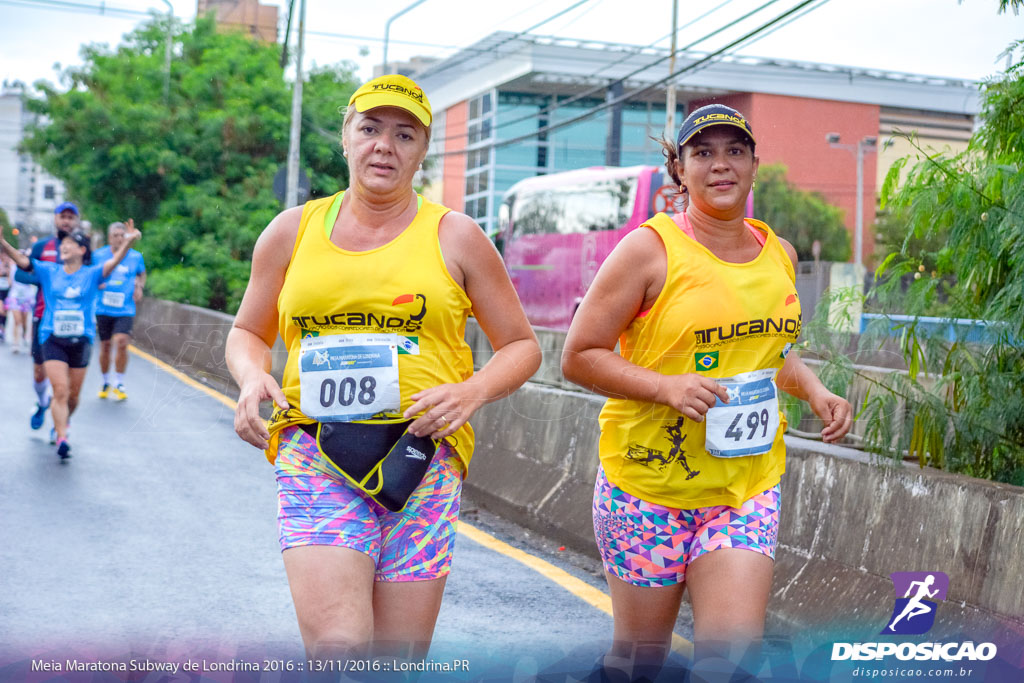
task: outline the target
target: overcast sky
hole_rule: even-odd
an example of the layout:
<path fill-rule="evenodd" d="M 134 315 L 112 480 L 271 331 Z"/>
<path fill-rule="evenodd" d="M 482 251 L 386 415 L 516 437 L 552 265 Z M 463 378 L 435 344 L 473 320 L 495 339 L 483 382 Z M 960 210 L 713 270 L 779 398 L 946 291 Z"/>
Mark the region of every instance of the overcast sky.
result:
<path fill-rule="evenodd" d="M 821 5 L 817 0 L 812 11 L 740 50 L 738 54 L 980 80 L 1005 68 L 1007 58 L 999 56 L 1014 39 L 1024 39 L 1024 15 L 997 14 L 998 0 L 827 0 Z M 119 14 L 116 10 L 167 12 L 163 0 L 48 0 L 0 0 L 0 79 L 32 82 L 41 78 L 56 82 L 54 64 L 80 64 L 79 49 L 84 43 L 116 44 L 144 18 Z M 574 4 L 579 0 L 427 0 L 392 23 L 388 56 L 395 60 L 416 55 L 446 56 L 496 30 L 524 31 Z M 373 64 L 381 62 L 384 27 L 388 18 L 411 4 L 413 0 L 307 0 L 307 35 L 307 66 L 349 60 L 357 64 L 359 77 L 368 79 Z M 531 31 L 537 34 L 642 45 L 654 43 L 667 47 L 671 24 L 671 0 L 590 0 Z M 766 0 L 679 0 L 679 45 L 685 45 L 763 5 Z M 726 32 L 697 45 L 694 49 L 711 51 L 797 5 L 799 0 L 779 0 Z M 176 16 L 192 21 L 196 10 L 196 0 L 171 0 Z M 281 7 L 282 31 L 288 0 L 263 0 Z M 689 26 L 685 26 L 714 8 L 715 12 Z M 102 3 L 109 10 L 103 15 L 97 11 Z"/>

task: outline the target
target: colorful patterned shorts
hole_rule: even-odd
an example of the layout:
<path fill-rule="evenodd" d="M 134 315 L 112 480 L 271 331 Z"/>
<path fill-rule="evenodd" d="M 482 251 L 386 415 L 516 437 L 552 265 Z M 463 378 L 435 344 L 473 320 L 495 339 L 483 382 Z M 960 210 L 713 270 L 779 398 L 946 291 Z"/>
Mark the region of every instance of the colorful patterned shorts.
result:
<path fill-rule="evenodd" d="M 684 581 L 687 566 L 703 554 L 722 548 L 737 548 L 751 550 L 773 558 L 777 542 L 780 501 L 780 485 L 752 497 L 739 508 L 716 506 L 691 509 L 678 509 L 647 502 L 616 487 L 607 480 L 603 468 L 599 468 L 594 492 L 593 513 L 595 535 L 604 566 L 609 573 L 632 585 L 646 587 L 675 585 Z"/>
<path fill-rule="evenodd" d="M 461 478 L 454 452 L 446 446 L 441 446 L 421 483 L 402 512 L 390 512 L 326 465 L 313 437 L 298 427 L 288 427 L 282 430 L 276 464 L 279 507 L 279 534 L 282 551 L 294 547 L 312 545 L 342 546 L 367 554 L 376 564 L 375 580 L 391 582 L 438 579 L 449 574 L 460 506 Z"/>

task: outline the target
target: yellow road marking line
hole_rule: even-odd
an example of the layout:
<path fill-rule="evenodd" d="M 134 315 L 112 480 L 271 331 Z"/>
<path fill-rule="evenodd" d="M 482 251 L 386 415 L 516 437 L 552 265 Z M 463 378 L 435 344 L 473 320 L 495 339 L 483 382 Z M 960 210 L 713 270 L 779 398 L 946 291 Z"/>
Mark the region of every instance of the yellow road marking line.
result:
<path fill-rule="evenodd" d="M 606 593 L 573 576 L 562 569 L 542 559 L 513 546 L 461 520 L 458 524 L 459 533 L 485 547 L 517 561 L 535 571 L 593 607 L 611 616 L 613 615 L 611 599 Z M 190 386 L 199 390 L 217 400 L 233 410 L 237 407 L 237 403 L 221 393 L 200 383 L 164 362 L 130 344 L 128 349 L 134 354 L 146 360 Z M 693 651 L 693 643 L 674 632 L 672 638 L 672 651 L 691 659 Z"/>
<path fill-rule="evenodd" d="M 513 546 L 461 520 L 458 524 L 459 532 L 483 546 L 521 563 L 557 584 L 567 591 L 599 610 L 611 616 L 613 614 L 610 596 L 604 592 L 571 575 L 562 569 L 542 559 Z M 692 642 L 673 632 L 672 639 L 672 650 L 688 658 L 692 658 L 693 650 Z"/>
<path fill-rule="evenodd" d="M 199 390 L 213 398 L 233 410 L 237 408 L 237 403 L 225 395 L 195 380 L 161 360 L 139 349 L 133 345 L 129 345 L 129 350 L 134 354 L 155 365 L 159 368 L 172 375 L 189 386 Z"/>

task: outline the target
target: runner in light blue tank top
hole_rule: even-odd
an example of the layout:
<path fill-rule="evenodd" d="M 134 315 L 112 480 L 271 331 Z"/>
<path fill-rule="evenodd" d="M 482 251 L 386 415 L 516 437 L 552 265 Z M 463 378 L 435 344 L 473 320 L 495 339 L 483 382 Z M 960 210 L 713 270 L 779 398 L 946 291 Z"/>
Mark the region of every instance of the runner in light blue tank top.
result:
<path fill-rule="evenodd" d="M 73 340 L 81 339 L 91 343 L 95 335 L 95 306 L 104 267 L 100 265 L 83 265 L 72 273 L 66 272 L 64 264 L 57 264 L 33 259 L 32 266 L 38 278 L 47 304 L 40 328 L 40 340 L 43 345 L 52 336 Z"/>
<path fill-rule="evenodd" d="M 127 399 L 124 376 L 128 361 L 128 347 L 131 341 L 134 317 L 136 313 L 136 301 L 140 300 L 146 279 L 146 271 L 143 255 L 134 249 L 130 249 L 124 259 L 103 282 L 96 312 L 97 333 L 99 337 L 99 363 L 103 376 L 102 387 L 98 394 L 98 398 L 105 399 L 112 393 L 116 400 L 122 401 Z M 94 258 L 95 262 L 102 262 L 112 257 L 115 250 L 120 247 L 125 238 L 125 225 L 119 221 L 108 226 L 108 245 L 97 250 Z M 114 352 L 114 372 L 110 369 L 112 348 Z"/>
<path fill-rule="evenodd" d="M 72 232 L 61 240 L 59 246 L 62 263 L 57 264 L 31 258 L 19 252 L 4 239 L 3 229 L 0 225 L 0 248 L 22 269 L 32 271 L 38 279 L 45 303 L 45 310 L 40 329 L 44 369 L 54 390 L 51 405 L 58 455 L 64 460 L 70 457 L 71 448 L 67 439 L 69 417 L 75 410 L 91 352 L 91 344 L 96 332 L 94 316 L 101 280 L 110 275 L 126 255 L 132 243 L 141 237 L 130 219 L 124 242 L 103 265 L 91 265 L 89 236 L 80 232 Z"/>

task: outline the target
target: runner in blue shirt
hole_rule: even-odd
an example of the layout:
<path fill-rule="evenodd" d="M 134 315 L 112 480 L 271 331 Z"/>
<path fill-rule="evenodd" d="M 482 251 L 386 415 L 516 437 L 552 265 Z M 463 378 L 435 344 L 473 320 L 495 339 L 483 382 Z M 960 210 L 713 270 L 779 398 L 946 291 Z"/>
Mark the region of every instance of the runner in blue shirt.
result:
<path fill-rule="evenodd" d="M 127 348 L 130 342 L 137 302 L 141 297 L 146 278 L 145 264 L 142 254 L 130 248 L 128 253 L 101 286 L 101 292 L 96 311 L 96 325 L 100 341 L 99 358 L 100 368 L 103 374 L 103 385 L 98 395 L 102 399 L 107 398 L 111 391 L 118 402 L 127 399 L 124 384 L 124 375 L 128 360 Z M 101 263 L 113 257 L 114 250 L 120 247 L 125 238 L 125 223 L 115 222 L 108 226 L 108 245 L 97 250 L 93 257 L 96 262 Z M 111 346 L 115 346 L 115 373 L 110 373 L 110 358 Z"/>
<path fill-rule="evenodd" d="M 82 232 L 72 232 L 60 241 L 61 265 L 29 258 L 7 243 L 0 226 L 0 246 L 20 268 L 33 272 L 38 278 L 46 305 L 39 331 L 45 370 L 53 390 L 51 405 L 56 433 L 57 452 L 63 460 L 69 457 L 71 448 L 67 440 L 68 417 L 74 412 L 85 375 L 95 334 L 94 311 L 102 279 L 110 274 L 126 255 L 132 243 L 141 237 L 141 233 L 134 229 L 133 221 L 129 218 L 125 241 L 109 260 L 99 265 L 91 265 L 89 237 Z"/>
<path fill-rule="evenodd" d="M 45 307 L 41 288 L 36 295 L 35 307 L 32 316 L 31 343 L 31 354 L 33 358 L 33 384 L 37 399 L 36 409 L 30 419 L 31 428 L 38 431 L 45 423 L 45 415 L 50 403 L 50 385 L 43 366 L 44 362 L 39 337 L 39 330 Z M 79 226 L 80 214 L 78 207 L 72 202 L 65 201 L 54 208 L 54 236 L 37 242 L 32 247 L 30 257 L 44 261 L 60 263 L 59 242 Z M 32 273 L 19 269 L 15 275 L 16 281 L 29 285 L 38 286 L 38 278 Z M 51 442 L 55 444 L 55 432 L 51 431 Z"/>

